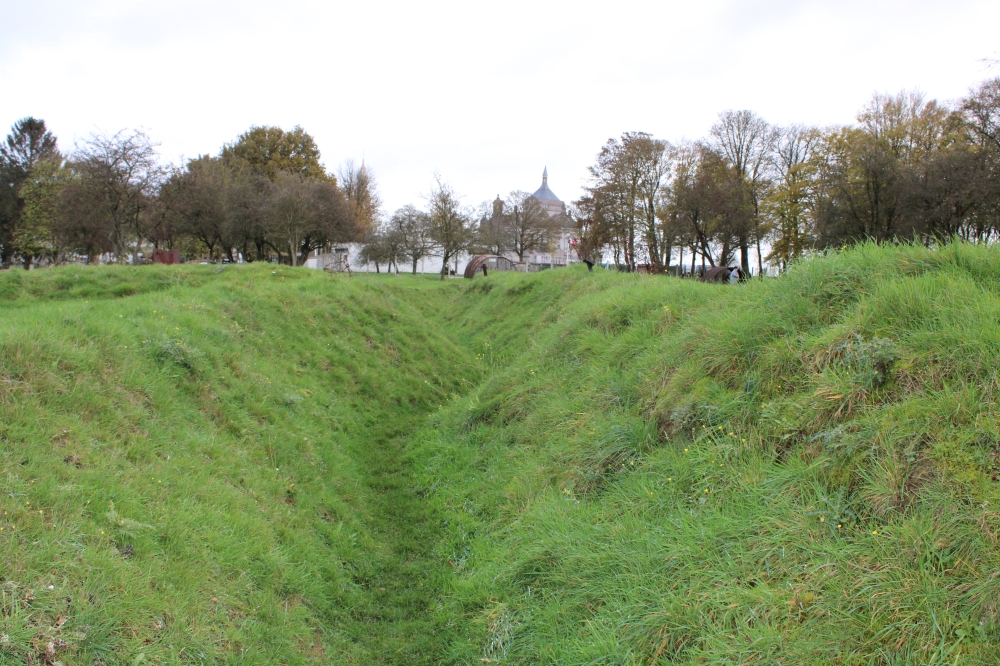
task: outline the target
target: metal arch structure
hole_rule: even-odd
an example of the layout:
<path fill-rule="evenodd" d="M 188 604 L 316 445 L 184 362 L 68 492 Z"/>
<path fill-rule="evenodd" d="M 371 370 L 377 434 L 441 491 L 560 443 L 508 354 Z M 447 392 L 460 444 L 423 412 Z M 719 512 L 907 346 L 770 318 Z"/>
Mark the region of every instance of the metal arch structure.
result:
<path fill-rule="evenodd" d="M 508 258 L 497 255 L 489 254 L 483 254 L 474 256 L 468 263 L 464 272 L 464 277 L 470 279 L 474 278 L 477 273 L 482 269 L 484 276 L 488 274 L 488 270 L 507 271 L 512 271 L 517 270 L 517 264 Z"/>
<path fill-rule="evenodd" d="M 699 279 L 700 281 L 707 282 L 724 282 L 728 280 L 730 271 L 729 267 L 723 266 L 716 266 L 708 269 Z"/>
<path fill-rule="evenodd" d="M 746 279 L 742 271 L 739 271 L 738 267 L 716 266 L 707 270 L 699 279 L 704 282 L 710 282 L 729 283 L 732 272 L 737 271 L 737 275 L 740 282 L 742 282 Z"/>

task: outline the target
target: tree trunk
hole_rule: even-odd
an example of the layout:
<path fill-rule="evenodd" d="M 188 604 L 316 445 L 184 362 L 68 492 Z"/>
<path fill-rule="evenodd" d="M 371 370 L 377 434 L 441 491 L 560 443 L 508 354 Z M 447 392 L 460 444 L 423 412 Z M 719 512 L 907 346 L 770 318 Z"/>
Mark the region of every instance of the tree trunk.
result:
<path fill-rule="evenodd" d="M 443 257 L 443 262 L 441 271 L 441 275 L 440 279 L 445 280 L 448 274 L 448 266 L 450 258 L 450 254 L 446 250 Z"/>

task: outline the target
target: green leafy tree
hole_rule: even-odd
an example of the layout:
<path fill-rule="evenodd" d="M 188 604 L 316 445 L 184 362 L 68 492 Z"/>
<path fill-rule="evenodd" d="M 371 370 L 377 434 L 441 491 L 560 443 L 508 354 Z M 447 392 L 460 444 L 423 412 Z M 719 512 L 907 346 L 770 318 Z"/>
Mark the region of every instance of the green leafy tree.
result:
<path fill-rule="evenodd" d="M 20 218 L 13 234 L 13 243 L 18 249 L 26 270 L 36 258 L 44 255 L 56 261 L 62 249 L 58 232 L 61 197 L 69 175 L 62 166 L 60 158 L 54 157 L 36 163 L 21 187 L 20 196 L 24 203 Z"/>
<path fill-rule="evenodd" d="M 320 161 L 320 151 L 313 137 L 298 125 L 288 132 L 278 127 L 266 126 L 254 126 L 239 136 L 235 142 L 224 146 L 220 157 L 231 166 L 246 166 L 265 175 L 271 181 L 277 181 L 280 172 L 292 173 L 305 178 L 335 182 Z"/>
<path fill-rule="evenodd" d="M 21 190 L 33 168 L 39 163 L 58 156 L 57 139 L 47 129 L 44 120 L 29 117 L 16 121 L 4 143 L 0 145 L 0 264 L 7 266 L 18 251 L 14 237 L 24 206 Z"/>

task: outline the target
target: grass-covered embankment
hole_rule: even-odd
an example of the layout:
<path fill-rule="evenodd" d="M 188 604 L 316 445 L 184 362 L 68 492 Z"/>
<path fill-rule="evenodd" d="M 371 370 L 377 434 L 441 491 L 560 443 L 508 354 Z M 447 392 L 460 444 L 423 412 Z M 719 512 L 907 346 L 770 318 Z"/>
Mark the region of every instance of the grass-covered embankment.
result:
<path fill-rule="evenodd" d="M 397 532 L 392 509 L 434 533 L 399 462 L 400 438 L 473 374 L 472 358 L 431 318 L 449 303 L 454 288 L 412 278 L 405 286 L 268 266 L 199 267 L 75 268 L 0 274 L 0 529 L 0 663 L 350 663 L 374 663 L 426 653 L 436 641 L 428 594 L 392 594 L 395 588 L 418 591 L 448 564 L 425 563 L 424 552 Z"/>
<path fill-rule="evenodd" d="M 457 572 L 446 612 L 457 632 L 445 662 L 596 664 L 703 663 L 777 664 L 998 664 L 1000 555 L 997 371 L 1000 361 L 1000 251 L 954 244 L 941 250 L 866 247 L 802 263 L 783 277 L 733 288 L 638 276 L 593 275 L 575 269 L 532 276 L 491 275 L 466 292 L 467 329 L 492 375 L 475 391 L 436 416 L 411 450 L 439 511 L 450 516 L 449 537 L 439 545 L 439 556 L 452 562 Z"/>
<path fill-rule="evenodd" d="M 2 486 L 0 663 L 63 663 L 734 664 L 992 664 L 1000 662 L 998 619 L 1000 433 L 994 394 L 1000 357 L 1000 251 L 953 244 L 942 249 L 863 247 L 801 263 L 783 277 L 734 287 L 572 268 L 533 275 L 497 274 L 467 282 L 381 276 L 348 278 L 267 266 L 65 269 L 0 275 L 0 467 Z"/>

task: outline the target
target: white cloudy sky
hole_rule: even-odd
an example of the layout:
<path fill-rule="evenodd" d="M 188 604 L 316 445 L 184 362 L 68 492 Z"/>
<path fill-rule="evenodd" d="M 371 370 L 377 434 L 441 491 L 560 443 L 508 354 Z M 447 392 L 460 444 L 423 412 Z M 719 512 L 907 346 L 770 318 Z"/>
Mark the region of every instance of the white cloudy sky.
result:
<path fill-rule="evenodd" d="M 552 188 L 564 201 L 578 197 L 589 164 L 605 139 L 627 130 L 643 130 L 671 140 L 704 136 L 720 109 L 749 108 L 775 123 L 847 124 L 873 92 L 916 88 L 937 99 L 956 99 L 977 82 L 1000 73 L 981 62 L 999 52 L 1000 3 L 995 0 L 906 1 L 902 0 L 635 1 L 379 2 L 156 0 L 0 0 L 0 129 L 29 114 L 46 120 L 65 150 L 92 132 L 142 127 L 159 143 L 166 162 L 216 151 L 252 124 L 301 125 L 315 136 L 331 171 L 346 158 L 363 158 L 376 170 L 388 208 L 422 200 L 436 170 L 473 204 L 514 189 L 534 190 L 547 164 Z"/>

